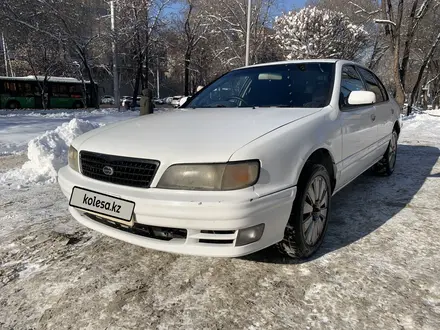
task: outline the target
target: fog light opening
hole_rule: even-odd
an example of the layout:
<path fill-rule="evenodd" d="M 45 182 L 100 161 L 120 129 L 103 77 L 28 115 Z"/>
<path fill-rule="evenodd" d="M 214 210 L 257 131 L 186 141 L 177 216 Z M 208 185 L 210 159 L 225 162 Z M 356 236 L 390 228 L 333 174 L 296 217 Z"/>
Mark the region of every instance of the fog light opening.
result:
<path fill-rule="evenodd" d="M 264 231 L 265 224 L 260 224 L 255 226 L 239 230 L 238 233 L 236 242 L 235 246 L 243 246 L 257 241 L 261 238 Z"/>

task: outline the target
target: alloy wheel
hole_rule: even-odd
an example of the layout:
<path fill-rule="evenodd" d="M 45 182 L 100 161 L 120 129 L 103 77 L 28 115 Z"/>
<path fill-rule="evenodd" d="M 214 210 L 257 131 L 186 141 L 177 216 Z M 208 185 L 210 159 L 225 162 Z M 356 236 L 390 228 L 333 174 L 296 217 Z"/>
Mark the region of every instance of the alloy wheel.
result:
<path fill-rule="evenodd" d="M 392 169 L 393 168 L 396 160 L 397 146 L 397 135 L 393 132 L 390 142 L 389 149 L 388 157 L 389 165 Z"/>
<path fill-rule="evenodd" d="M 324 230 L 327 219 L 329 200 L 330 197 L 327 185 L 325 179 L 321 176 L 316 176 L 310 184 L 307 191 L 303 205 L 303 235 L 307 244 L 310 246 L 314 246 L 319 240 Z"/>

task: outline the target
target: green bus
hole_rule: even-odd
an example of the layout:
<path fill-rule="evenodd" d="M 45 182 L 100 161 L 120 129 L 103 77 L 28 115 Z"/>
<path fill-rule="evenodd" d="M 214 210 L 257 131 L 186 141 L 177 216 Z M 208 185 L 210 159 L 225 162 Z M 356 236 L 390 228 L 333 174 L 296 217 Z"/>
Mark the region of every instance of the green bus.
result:
<path fill-rule="evenodd" d="M 47 108 L 76 108 L 93 107 L 97 104 L 98 94 L 92 90 L 92 85 L 87 81 L 83 82 L 75 78 L 65 77 L 48 77 L 45 83 L 44 82 L 44 77 L 40 76 L 12 77 L 4 77 L 0 76 L 0 109 L 10 109 L 43 108 L 43 99 L 41 95 L 41 87 L 44 83 L 45 92 L 44 96 L 46 99 Z M 86 96 L 84 98 L 84 86 L 85 84 Z M 97 84 L 94 91 L 98 90 Z"/>

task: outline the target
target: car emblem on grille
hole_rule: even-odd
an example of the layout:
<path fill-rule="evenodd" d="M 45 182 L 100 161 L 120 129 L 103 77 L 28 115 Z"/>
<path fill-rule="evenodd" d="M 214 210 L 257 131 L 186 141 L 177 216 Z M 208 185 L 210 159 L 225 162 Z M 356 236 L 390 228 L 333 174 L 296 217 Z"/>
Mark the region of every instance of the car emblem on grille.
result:
<path fill-rule="evenodd" d="M 114 169 L 112 167 L 108 166 L 104 166 L 102 170 L 104 174 L 105 174 L 109 176 L 113 175 L 114 173 Z"/>

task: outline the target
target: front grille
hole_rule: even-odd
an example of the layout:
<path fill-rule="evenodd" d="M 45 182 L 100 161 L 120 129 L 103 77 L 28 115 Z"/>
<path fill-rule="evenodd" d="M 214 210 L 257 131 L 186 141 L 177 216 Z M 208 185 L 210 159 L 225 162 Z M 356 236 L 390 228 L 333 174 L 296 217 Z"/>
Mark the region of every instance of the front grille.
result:
<path fill-rule="evenodd" d="M 148 188 L 152 181 L 159 165 L 159 162 L 155 160 L 151 160 L 125 157 L 103 154 L 86 151 L 81 151 L 80 156 L 81 170 L 82 174 L 90 178 L 115 184 L 143 188 Z M 110 175 L 104 173 L 104 167 L 109 166 L 114 172 Z"/>

